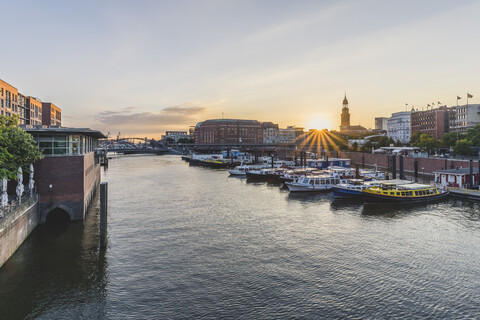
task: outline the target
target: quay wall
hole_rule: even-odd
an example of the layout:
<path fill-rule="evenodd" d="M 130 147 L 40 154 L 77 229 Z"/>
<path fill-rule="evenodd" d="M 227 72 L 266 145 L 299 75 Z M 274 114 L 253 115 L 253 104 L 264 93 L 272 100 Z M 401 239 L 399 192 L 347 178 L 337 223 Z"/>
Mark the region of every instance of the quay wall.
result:
<path fill-rule="evenodd" d="M 0 222 L 0 267 L 8 260 L 39 223 L 38 207 L 38 196 L 31 197 L 15 211 L 1 221 Z"/>
<path fill-rule="evenodd" d="M 414 175 L 414 163 L 416 158 L 418 162 L 418 172 L 422 175 L 429 175 L 433 176 L 433 171 L 446 169 L 461 168 L 469 168 L 469 160 L 447 159 L 421 158 L 417 158 L 406 156 L 404 158 L 404 170 L 407 175 Z M 391 162 L 389 164 L 389 159 L 391 159 L 394 155 L 365 153 L 355 152 L 342 152 L 337 155 L 343 158 L 350 158 L 353 166 L 358 163 L 359 165 L 371 168 L 377 165 L 379 170 L 392 171 Z M 397 175 L 400 171 L 400 163 L 399 156 L 396 156 L 396 163 Z M 478 160 L 474 160 L 473 163 L 474 168 L 478 168 Z M 335 154 L 331 156 L 337 156 Z"/>
<path fill-rule="evenodd" d="M 101 181 L 100 162 L 93 151 L 87 154 L 75 156 L 47 157 L 35 163 L 35 178 L 38 192 L 40 196 L 39 205 L 39 223 L 45 223 L 47 215 L 53 210 L 58 208 L 63 210 L 69 214 L 71 220 L 83 220 L 97 187 Z"/>

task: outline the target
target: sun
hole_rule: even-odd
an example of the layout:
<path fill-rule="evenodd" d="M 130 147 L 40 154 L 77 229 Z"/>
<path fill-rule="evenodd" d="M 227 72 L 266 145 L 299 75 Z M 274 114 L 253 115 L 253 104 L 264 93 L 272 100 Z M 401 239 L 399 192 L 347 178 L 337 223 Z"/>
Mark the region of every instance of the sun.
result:
<path fill-rule="evenodd" d="M 326 129 L 330 129 L 332 126 L 332 121 L 324 114 L 313 114 L 308 118 L 307 123 L 307 129 L 319 129 L 317 130 Z"/>

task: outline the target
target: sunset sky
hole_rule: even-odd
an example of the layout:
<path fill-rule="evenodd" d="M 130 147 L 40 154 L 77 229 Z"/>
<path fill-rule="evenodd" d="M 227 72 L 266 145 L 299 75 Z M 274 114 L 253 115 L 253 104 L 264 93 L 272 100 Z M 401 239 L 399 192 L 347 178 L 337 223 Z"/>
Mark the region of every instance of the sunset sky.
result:
<path fill-rule="evenodd" d="M 373 128 L 375 116 L 389 116 L 392 112 L 403 111 L 406 103 L 420 109 L 433 102 L 454 105 L 458 94 L 464 103 L 467 91 L 474 96 L 470 103 L 480 103 L 480 66 L 478 33 L 480 29 L 480 1 L 385 1 L 366 0 L 344 1 L 259 0 L 133 1 L 8 1 L 2 1 L 0 25 L 2 36 L 0 78 L 18 88 L 20 92 L 54 103 L 63 109 L 63 126 L 89 127 L 124 135 L 158 137 L 166 130 L 184 130 L 202 120 L 225 117 L 277 122 L 282 127 L 289 125 L 338 129 L 344 92 L 350 101 L 351 123 Z"/>

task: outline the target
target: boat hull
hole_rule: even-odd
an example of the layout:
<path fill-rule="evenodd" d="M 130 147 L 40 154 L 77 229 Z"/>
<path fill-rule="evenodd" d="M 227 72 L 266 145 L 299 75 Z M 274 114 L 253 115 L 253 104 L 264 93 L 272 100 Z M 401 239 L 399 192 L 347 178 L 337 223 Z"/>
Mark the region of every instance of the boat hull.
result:
<path fill-rule="evenodd" d="M 328 191 L 332 189 L 332 185 L 323 185 L 311 186 L 299 185 L 291 183 L 286 183 L 287 186 L 290 192 L 319 192 Z"/>
<path fill-rule="evenodd" d="M 449 192 L 448 191 L 443 193 L 433 195 L 412 197 L 401 197 L 385 195 L 368 193 L 366 192 L 362 192 L 362 196 L 364 203 L 369 204 L 381 203 L 386 204 L 406 204 L 427 203 L 432 202 L 444 199 L 448 196 Z"/>
<path fill-rule="evenodd" d="M 361 199 L 362 195 L 361 191 L 355 190 L 353 190 L 346 188 L 338 186 L 333 186 L 332 190 L 334 194 L 335 198 L 352 199 Z"/>

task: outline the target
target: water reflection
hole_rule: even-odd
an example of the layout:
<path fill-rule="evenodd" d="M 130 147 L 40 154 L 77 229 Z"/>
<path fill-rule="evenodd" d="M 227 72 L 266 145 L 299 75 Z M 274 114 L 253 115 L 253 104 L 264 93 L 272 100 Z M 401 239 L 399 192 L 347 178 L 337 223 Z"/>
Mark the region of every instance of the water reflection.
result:
<path fill-rule="evenodd" d="M 106 272 L 107 264 L 105 253 L 98 250 L 98 208 L 92 207 L 84 223 L 80 222 L 72 222 L 66 226 L 40 225 L 34 230 L 24 243 L 0 270 L 0 318 L 10 319 L 39 318 L 53 319 L 62 318 L 104 318 L 107 279 Z"/>

